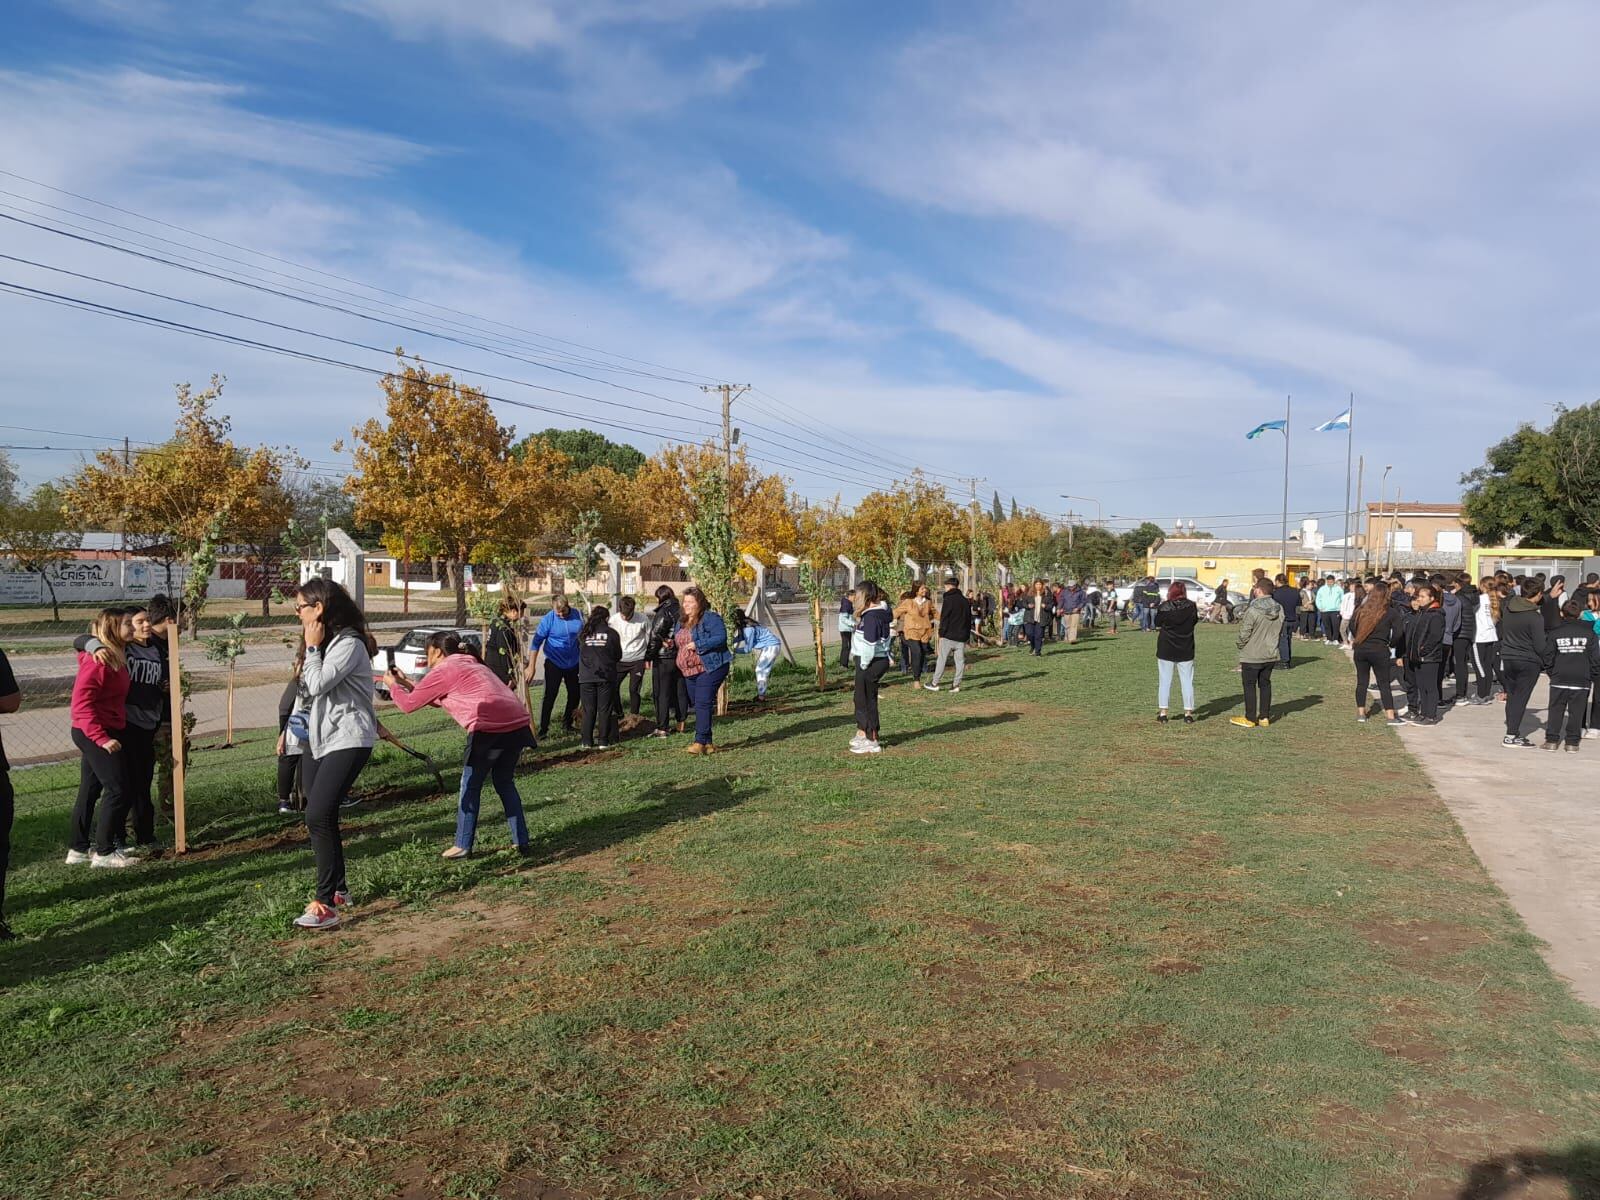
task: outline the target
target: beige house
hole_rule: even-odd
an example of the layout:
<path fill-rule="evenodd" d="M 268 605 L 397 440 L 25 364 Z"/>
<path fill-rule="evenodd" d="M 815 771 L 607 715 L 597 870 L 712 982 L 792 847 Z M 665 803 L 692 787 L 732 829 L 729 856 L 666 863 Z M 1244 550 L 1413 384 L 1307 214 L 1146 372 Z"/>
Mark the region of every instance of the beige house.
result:
<path fill-rule="evenodd" d="M 1458 503 L 1424 503 L 1403 501 L 1368 503 L 1365 535 L 1360 548 L 1368 568 L 1379 569 L 1388 566 L 1398 569 L 1463 570 L 1467 568 L 1474 544 L 1462 521 L 1462 505 Z"/>

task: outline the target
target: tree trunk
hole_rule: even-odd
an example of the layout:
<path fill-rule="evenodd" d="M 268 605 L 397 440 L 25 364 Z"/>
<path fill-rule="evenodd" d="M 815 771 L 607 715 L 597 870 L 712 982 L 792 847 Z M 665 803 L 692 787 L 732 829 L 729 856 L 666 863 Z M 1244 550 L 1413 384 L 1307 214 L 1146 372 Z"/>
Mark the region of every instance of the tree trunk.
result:
<path fill-rule="evenodd" d="M 823 621 L 820 596 L 812 595 L 811 618 L 813 629 L 816 660 L 816 685 L 819 690 L 824 690 L 827 685 L 823 632 Z"/>
<path fill-rule="evenodd" d="M 41 569 L 40 573 L 42 581 L 49 592 L 52 606 L 53 621 L 58 622 L 60 621 L 58 600 L 56 592 L 46 572 Z"/>
<path fill-rule="evenodd" d="M 455 609 L 455 625 L 464 626 L 468 618 L 463 563 L 453 561 L 447 564 L 447 569 L 453 580 L 456 604 Z"/>
<path fill-rule="evenodd" d="M 409 614 L 410 610 L 409 583 L 409 575 L 411 567 L 411 539 L 408 533 L 404 540 L 402 556 L 402 585 L 403 597 L 402 614 Z"/>
<path fill-rule="evenodd" d="M 227 733 L 225 741 L 225 745 L 231 746 L 234 738 L 234 697 L 235 663 L 231 657 L 228 664 L 227 691 Z"/>

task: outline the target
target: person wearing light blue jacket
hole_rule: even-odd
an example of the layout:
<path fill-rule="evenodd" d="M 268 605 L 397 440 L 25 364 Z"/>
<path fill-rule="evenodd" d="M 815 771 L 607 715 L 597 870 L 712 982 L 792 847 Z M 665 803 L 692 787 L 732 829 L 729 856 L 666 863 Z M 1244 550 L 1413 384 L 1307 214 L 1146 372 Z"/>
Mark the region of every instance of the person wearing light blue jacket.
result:
<path fill-rule="evenodd" d="M 1337 646 L 1340 642 L 1341 620 L 1340 611 L 1344 598 L 1344 590 L 1337 583 L 1333 575 L 1328 575 L 1316 590 L 1314 596 L 1314 603 L 1322 628 L 1325 644 Z"/>
<path fill-rule="evenodd" d="M 729 649 L 726 625 L 721 617 L 713 611 L 703 591 L 697 585 L 686 588 L 681 598 L 681 614 L 673 634 L 677 666 L 685 681 L 695 713 L 695 741 L 686 749 L 692 755 L 714 754 L 712 730 L 718 692 L 728 676 L 733 656 Z"/>
<path fill-rule="evenodd" d="M 741 610 L 736 614 L 736 639 L 734 647 L 735 654 L 748 653 L 755 655 L 754 667 L 758 701 L 765 701 L 769 681 L 781 646 L 781 641 L 773 631 L 755 622 Z"/>

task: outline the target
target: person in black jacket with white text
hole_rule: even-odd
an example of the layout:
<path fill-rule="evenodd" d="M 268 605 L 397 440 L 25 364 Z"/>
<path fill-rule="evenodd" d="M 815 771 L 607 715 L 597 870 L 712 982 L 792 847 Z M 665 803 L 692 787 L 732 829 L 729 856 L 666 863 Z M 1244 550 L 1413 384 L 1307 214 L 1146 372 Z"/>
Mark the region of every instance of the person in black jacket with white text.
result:
<path fill-rule="evenodd" d="M 1600 680 L 1600 642 L 1592 624 L 1581 619 L 1582 608 L 1576 601 L 1569 601 L 1561 607 L 1562 621 L 1549 633 L 1550 673 L 1550 698 L 1545 730 L 1544 749 L 1554 751 L 1562 743 L 1565 724 L 1565 745 L 1568 752 L 1578 752 L 1583 734 L 1589 692 L 1595 681 Z"/>
<path fill-rule="evenodd" d="M 610 625 L 610 612 L 606 606 L 595 606 L 591 610 L 582 628 L 579 640 L 579 690 L 582 709 L 581 749 L 607 749 L 616 736 L 617 720 L 612 701 L 617 684 L 622 652 L 619 635 Z"/>
<path fill-rule="evenodd" d="M 1522 585 L 1520 595 L 1508 596 L 1502 606 L 1499 625 L 1502 674 L 1506 689 L 1506 731 L 1501 744 L 1507 747 L 1530 747 L 1533 743 L 1521 734 L 1521 725 L 1531 696 L 1539 676 L 1549 663 L 1548 639 L 1539 602 L 1542 596 L 1542 585 L 1537 578 L 1528 578 Z"/>

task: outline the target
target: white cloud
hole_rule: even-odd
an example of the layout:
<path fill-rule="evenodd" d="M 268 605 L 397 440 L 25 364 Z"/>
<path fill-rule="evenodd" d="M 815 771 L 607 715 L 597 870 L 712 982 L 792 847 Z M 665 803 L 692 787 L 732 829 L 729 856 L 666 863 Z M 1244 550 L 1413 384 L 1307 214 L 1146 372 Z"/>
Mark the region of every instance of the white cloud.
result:
<path fill-rule="evenodd" d="M 623 186 L 628 194 L 616 205 L 615 241 L 635 280 L 646 287 L 693 305 L 718 305 L 792 279 L 819 264 L 839 261 L 846 253 L 846 243 L 793 218 L 741 190 L 730 170 L 706 163 L 696 172 L 673 176 L 661 170 L 634 173 Z"/>

